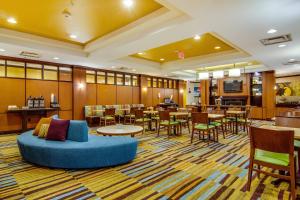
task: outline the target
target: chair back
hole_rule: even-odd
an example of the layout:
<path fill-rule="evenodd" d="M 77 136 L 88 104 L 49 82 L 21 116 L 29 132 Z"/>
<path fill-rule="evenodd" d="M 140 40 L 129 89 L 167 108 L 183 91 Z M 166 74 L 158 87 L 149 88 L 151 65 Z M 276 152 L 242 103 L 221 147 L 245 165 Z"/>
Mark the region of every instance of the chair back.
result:
<path fill-rule="evenodd" d="M 135 110 L 135 114 L 134 112 L 135 116 L 135 119 L 139 119 L 144 118 L 144 113 L 142 109 L 139 109 Z"/>
<path fill-rule="evenodd" d="M 104 114 L 106 116 L 114 116 L 115 114 L 115 108 L 106 108 Z"/>
<path fill-rule="evenodd" d="M 136 110 L 138 110 L 138 107 L 131 107 L 130 110 L 130 114 L 133 115 L 134 115 Z"/>
<path fill-rule="evenodd" d="M 257 149 L 278 153 L 285 153 L 289 154 L 293 156 L 294 152 L 294 131 L 290 131 L 280 130 L 281 131 L 259 128 L 250 126 L 250 141 L 251 151 L 253 151 Z"/>
<path fill-rule="evenodd" d="M 171 113 L 167 110 L 165 111 L 159 111 L 159 117 L 161 121 L 166 121 L 164 120 L 169 121 L 170 121 L 170 114 L 168 113 Z"/>
<path fill-rule="evenodd" d="M 286 117 L 278 116 L 275 118 L 275 122 L 276 126 L 292 127 L 293 128 L 300 128 L 300 118 L 296 117 Z"/>
<path fill-rule="evenodd" d="M 229 107 L 228 110 L 233 111 L 241 111 L 243 109 L 240 107 Z"/>
<path fill-rule="evenodd" d="M 210 114 L 219 114 L 226 115 L 226 110 L 214 110 L 210 111 Z"/>
<path fill-rule="evenodd" d="M 209 113 L 205 113 L 195 112 L 193 113 L 191 113 L 192 124 L 199 124 L 199 123 L 203 124 L 207 124 L 209 123 L 208 114 Z"/>

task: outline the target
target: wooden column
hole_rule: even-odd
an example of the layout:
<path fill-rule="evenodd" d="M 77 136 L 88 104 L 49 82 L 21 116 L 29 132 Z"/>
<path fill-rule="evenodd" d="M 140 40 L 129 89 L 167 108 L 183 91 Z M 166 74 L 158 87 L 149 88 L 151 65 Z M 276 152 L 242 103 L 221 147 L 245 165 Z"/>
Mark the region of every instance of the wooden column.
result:
<path fill-rule="evenodd" d="M 209 80 L 202 80 L 200 83 L 201 88 L 200 93 L 201 91 L 201 103 L 202 105 L 206 104 L 204 105 L 209 105 Z"/>
<path fill-rule="evenodd" d="M 263 115 L 263 119 L 270 119 L 274 117 L 275 115 L 275 92 L 274 88 L 275 84 L 275 72 L 273 71 L 267 71 L 262 73 L 262 79 L 263 83 L 262 88 L 262 99 Z"/>
<path fill-rule="evenodd" d="M 84 119 L 84 107 L 86 103 L 87 98 L 87 94 L 86 75 L 86 70 L 82 68 L 74 67 L 73 72 L 73 119 L 78 120 Z"/>
<path fill-rule="evenodd" d="M 178 86 L 179 93 L 178 98 L 178 103 L 179 107 L 185 107 L 186 102 L 184 102 L 184 96 L 186 92 L 185 93 L 186 89 L 186 82 L 182 80 L 180 80 Z"/>

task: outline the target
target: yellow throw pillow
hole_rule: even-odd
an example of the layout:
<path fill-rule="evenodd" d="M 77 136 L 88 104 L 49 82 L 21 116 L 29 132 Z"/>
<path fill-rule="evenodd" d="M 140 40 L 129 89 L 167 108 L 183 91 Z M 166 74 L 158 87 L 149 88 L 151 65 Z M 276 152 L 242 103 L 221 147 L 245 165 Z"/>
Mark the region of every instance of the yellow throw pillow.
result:
<path fill-rule="evenodd" d="M 50 124 L 42 124 L 40 128 L 40 130 L 38 136 L 38 137 L 43 138 L 45 138 L 47 135 Z"/>
<path fill-rule="evenodd" d="M 39 134 L 40 128 L 42 124 L 50 124 L 50 123 L 52 119 L 53 118 L 41 118 L 37 125 L 36 126 L 35 130 L 33 131 L 33 135 L 37 136 Z"/>

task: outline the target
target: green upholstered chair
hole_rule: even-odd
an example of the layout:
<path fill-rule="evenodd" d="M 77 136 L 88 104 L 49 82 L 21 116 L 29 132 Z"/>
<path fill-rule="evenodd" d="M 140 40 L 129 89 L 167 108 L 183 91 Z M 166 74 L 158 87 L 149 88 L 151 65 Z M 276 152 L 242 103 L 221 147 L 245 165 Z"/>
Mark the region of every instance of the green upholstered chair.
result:
<path fill-rule="evenodd" d="M 191 143 L 193 142 L 193 138 L 196 131 L 199 135 L 199 139 L 200 139 L 200 135 L 202 135 L 202 139 L 204 139 L 204 136 L 207 135 L 207 141 L 209 146 L 210 137 L 211 131 L 213 134 L 214 141 L 216 138 L 216 126 L 211 124 L 209 124 L 208 113 L 205 113 L 195 112 L 191 114 L 192 124 L 192 130 L 191 139 Z"/>
<path fill-rule="evenodd" d="M 104 126 L 112 124 L 115 124 L 116 123 L 115 118 L 115 108 L 105 108 L 105 111 L 103 117 L 100 118 L 100 125 L 104 124 Z"/>
<path fill-rule="evenodd" d="M 150 127 L 149 123 L 151 123 L 151 119 L 146 117 L 145 117 L 144 113 L 142 109 L 136 109 L 135 111 L 135 115 L 134 124 L 137 125 L 142 125 L 143 129 L 143 134 L 145 131 L 145 124 L 148 124 L 148 127 Z"/>
<path fill-rule="evenodd" d="M 160 134 L 161 127 L 162 128 L 167 128 L 167 132 L 168 136 L 169 137 L 171 133 L 171 129 L 173 129 L 175 134 L 176 130 L 178 134 L 179 130 L 180 124 L 178 121 L 171 120 L 170 113 L 169 111 L 159 111 L 159 119 L 157 135 L 158 137 Z"/>
<path fill-rule="evenodd" d="M 260 173 L 262 173 L 278 178 L 287 180 L 291 182 L 291 193 L 292 199 L 296 199 L 295 189 L 296 191 L 296 187 L 295 180 L 296 182 L 295 167 L 294 144 L 294 131 L 279 131 L 275 130 L 265 129 L 254 127 L 250 127 L 250 158 L 248 174 L 247 190 L 250 191 L 251 184 L 252 178 L 252 172 L 255 171 L 257 172 L 258 178 L 260 178 Z M 284 175 L 271 172 L 263 170 L 261 170 L 261 166 L 262 166 L 276 170 L 288 171 L 289 174 Z M 257 168 L 254 168 L 254 165 L 257 165 Z"/>
<path fill-rule="evenodd" d="M 135 111 L 138 110 L 138 107 L 131 107 L 128 115 L 127 113 L 124 117 L 124 124 L 129 123 L 130 123 L 130 124 L 134 122 L 135 118 Z"/>

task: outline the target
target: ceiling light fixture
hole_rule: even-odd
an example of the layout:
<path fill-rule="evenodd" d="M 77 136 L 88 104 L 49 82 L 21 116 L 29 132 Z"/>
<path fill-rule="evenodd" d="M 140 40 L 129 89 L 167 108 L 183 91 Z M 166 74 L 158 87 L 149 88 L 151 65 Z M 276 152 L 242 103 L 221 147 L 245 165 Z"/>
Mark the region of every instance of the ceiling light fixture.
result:
<path fill-rule="evenodd" d="M 195 35 L 194 38 L 196 40 L 200 40 L 201 39 L 200 35 Z"/>
<path fill-rule="evenodd" d="M 224 71 L 214 71 L 213 74 L 213 78 L 218 79 L 225 77 L 224 76 Z"/>
<path fill-rule="evenodd" d="M 12 17 L 9 17 L 7 20 L 8 23 L 15 24 L 17 23 L 16 19 Z"/>
<path fill-rule="evenodd" d="M 59 58 L 57 57 L 53 57 L 54 60 L 59 60 Z"/>
<path fill-rule="evenodd" d="M 215 45 L 214 49 L 218 50 L 222 48 L 220 46 L 216 46 Z"/>
<path fill-rule="evenodd" d="M 281 44 L 277 46 L 280 48 L 285 47 L 286 47 L 286 44 Z"/>
<path fill-rule="evenodd" d="M 0 49 L 0 52 L 5 52 L 7 50 L 4 49 Z"/>
<path fill-rule="evenodd" d="M 289 59 L 289 62 L 294 62 L 296 60 L 292 58 L 293 59 Z"/>
<path fill-rule="evenodd" d="M 164 61 L 166 59 L 162 58 L 161 57 L 160 61 Z"/>
<path fill-rule="evenodd" d="M 123 5 L 127 7 L 128 8 L 132 7 L 134 3 L 133 0 L 123 0 Z"/>
<path fill-rule="evenodd" d="M 275 29 L 271 29 L 267 31 L 268 34 L 272 34 L 277 32 L 277 30 Z"/>
<path fill-rule="evenodd" d="M 207 72 L 202 72 L 204 73 L 199 73 L 199 80 L 208 80 L 209 78 L 209 73 Z"/>
<path fill-rule="evenodd" d="M 71 33 L 70 38 L 75 39 L 77 38 L 77 35 L 73 34 L 72 35 Z"/>

